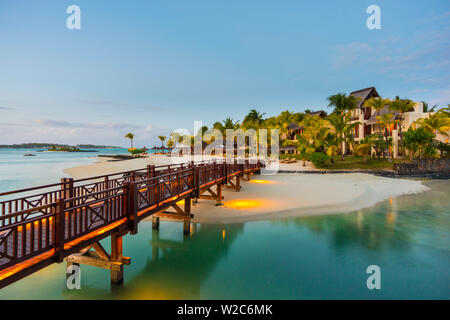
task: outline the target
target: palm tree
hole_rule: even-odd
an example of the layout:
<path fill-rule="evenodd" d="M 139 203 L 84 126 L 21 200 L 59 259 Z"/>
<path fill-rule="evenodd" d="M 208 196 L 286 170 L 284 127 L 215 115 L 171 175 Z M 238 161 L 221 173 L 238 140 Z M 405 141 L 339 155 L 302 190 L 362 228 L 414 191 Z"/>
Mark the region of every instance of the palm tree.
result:
<path fill-rule="evenodd" d="M 339 93 L 326 98 L 329 102 L 329 107 L 334 107 L 334 112 L 340 114 L 342 116 L 347 112 L 355 110 L 358 106 L 358 103 L 359 99 L 354 96 L 347 96 L 347 95 L 343 93 Z"/>
<path fill-rule="evenodd" d="M 336 137 L 337 143 L 341 143 L 341 160 L 344 160 L 344 152 L 342 151 L 343 145 L 342 141 L 345 143 L 349 138 L 351 136 L 351 132 L 361 123 L 359 122 L 355 122 L 351 123 L 351 119 L 349 114 L 342 116 L 336 113 L 333 113 L 327 117 L 327 120 L 334 130 Z"/>
<path fill-rule="evenodd" d="M 431 115 L 427 118 L 420 118 L 414 122 L 421 127 L 422 127 L 436 135 L 439 134 L 449 137 L 448 131 L 450 131 L 450 119 L 448 115 L 446 115 L 445 110 L 443 111 L 439 110 L 439 111 Z"/>
<path fill-rule="evenodd" d="M 424 101 L 422 101 L 423 107 L 423 111 L 424 113 L 429 112 L 434 112 L 434 111 L 437 107 L 437 105 L 434 105 L 430 108 L 428 103 Z"/>
<path fill-rule="evenodd" d="M 358 144 L 355 148 L 355 153 L 360 156 L 363 156 L 363 160 L 364 164 L 367 164 L 367 157 L 369 154 L 371 150 L 371 145 L 369 142 L 365 142 L 365 143 Z"/>
<path fill-rule="evenodd" d="M 130 132 L 131 133 L 127 133 L 124 137 L 130 139 L 131 147 L 132 148 L 133 148 L 133 144 L 134 134 L 133 134 Z"/>
<path fill-rule="evenodd" d="M 397 95 L 395 99 L 395 100 L 392 101 L 389 107 L 390 110 L 397 111 L 399 115 L 399 127 L 400 139 L 402 135 L 403 113 L 409 112 L 414 110 L 414 105 L 416 104 L 412 101 L 408 99 L 400 99 Z M 403 148 L 402 145 L 401 148 Z"/>
<path fill-rule="evenodd" d="M 171 148 L 174 146 L 175 142 L 171 139 L 170 139 L 167 144 L 168 147 Z"/>
<path fill-rule="evenodd" d="M 380 124 L 384 127 L 386 132 L 391 130 L 392 125 L 401 121 L 394 119 L 394 115 L 389 113 L 386 113 L 376 117 Z M 389 162 L 391 162 L 391 158 L 389 146 L 391 142 L 389 140 L 387 134 L 386 136 L 386 140 L 388 147 L 388 158 Z"/>
<path fill-rule="evenodd" d="M 243 121 L 244 122 L 255 122 L 260 125 L 264 120 L 263 117 L 266 114 L 258 112 L 256 109 L 251 109 L 250 111 L 245 117 Z"/>
<path fill-rule="evenodd" d="M 329 102 L 328 107 L 334 107 L 334 113 L 339 114 L 345 123 L 345 117 L 350 115 L 352 111 L 358 108 L 358 103 L 359 99 L 352 95 L 348 96 L 343 93 L 338 93 L 327 98 Z M 342 137 L 341 158 L 343 161 L 345 154 L 345 146 L 346 138 L 345 133 Z"/>
<path fill-rule="evenodd" d="M 302 161 L 303 161 L 303 166 L 306 166 L 306 159 L 308 154 L 314 152 L 314 149 L 309 143 L 305 136 L 301 135 L 298 135 L 297 138 L 296 146 Z"/>
<path fill-rule="evenodd" d="M 315 148 L 316 151 L 323 151 L 325 143 L 324 141 L 331 132 L 331 129 L 327 121 L 319 117 L 307 115 L 301 123 L 304 128 L 303 135 L 308 141 L 311 146 Z"/>
<path fill-rule="evenodd" d="M 166 140 L 166 136 L 158 136 L 158 139 L 160 139 L 162 143 L 162 147 L 164 147 L 164 141 Z"/>
<path fill-rule="evenodd" d="M 374 97 L 365 101 L 364 106 L 364 107 L 368 107 L 375 110 L 379 115 L 381 111 L 382 110 L 386 107 L 386 106 L 390 104 L 390 100 L 388 99 L 384 99 L 381 97 Z"/>
<path fill-rule="evenodd" d="M 326 152 L 327 154 L 330 158 L 331 163 L 334 163 L 334 158 L 333 158 L 337 153 L 339 142 L 340 141 L 337 135 L 338 134 L 332 133 L 328 135 L 324 142 L 325 144 Z"/>
<path fill-rule="evenodd" d="M 227 129 L 231 129 L 235 130 L 239 128 L 239 121 L 234 122 L 232 118 L 229 117 L 227 118 L 221 122 L 216 122 L 213 124 L 213 128 L 218 130 L 221 131 L 222 134 L 225 138 L 226 131 Z"/>
<path fill-rule="evenodd" d="M 401 133 L 403 117 L 402 119 L 403 112 L 404 113 L 409 112 L 414 110 L 414 105 L 416 104 L 412 101 L 408 99 L 399 99 L 397 96 L 396 99 L 392 101 L 391 102 L 389 106 L 390 110 L 398 112 L 400 125 L 399 126 L 400 131 Z"/>

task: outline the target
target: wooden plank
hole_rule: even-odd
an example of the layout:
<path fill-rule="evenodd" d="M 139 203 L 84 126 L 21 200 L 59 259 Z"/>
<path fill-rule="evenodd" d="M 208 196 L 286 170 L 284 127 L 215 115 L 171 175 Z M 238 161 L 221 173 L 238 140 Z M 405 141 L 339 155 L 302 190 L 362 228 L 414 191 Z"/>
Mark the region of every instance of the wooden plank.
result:
<path fill-rule="evenodd" d="M 92 253 L 88 254 L 90 255 L 77 253 L 78 254 L 73 254 L 65 258 L 68 262 L 88 265 L 105 269 L 117 271 L 121 271 L 123 263 L 124 262 L 104 260 L 99 257 L 94 256 Z"/>
<path fill-rule="evenodd" d="M 188 215 L 172 214 L 161 213 L 157 213 L 153 215 L 161 219 L 170 220 L 175 220 L 180 221 L 189 220 L 195 216 L 192 213 L 189 217 Z"/>
<path fill-rule="evenodd" d="M 179 215 L 185 215 L 185 213 L 177 204 L 173 204 L 172 206 L 176 211 Z"/>
<path fill-rule="evenodd" d="M 101 244 L 97 242 L 98 243 L 93 244 L 93 249 L 97 252 L 101 259 L 108 260 L 110 260 L 110 256 L 109 255 L 106 251 L 101 245 Z"/>

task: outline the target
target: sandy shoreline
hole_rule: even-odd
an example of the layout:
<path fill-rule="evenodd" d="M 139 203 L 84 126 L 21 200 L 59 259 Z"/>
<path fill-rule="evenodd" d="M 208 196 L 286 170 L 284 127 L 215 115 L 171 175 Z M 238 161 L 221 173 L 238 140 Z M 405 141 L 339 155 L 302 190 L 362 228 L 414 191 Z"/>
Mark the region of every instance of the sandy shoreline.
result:
<path fill-rule="evenodd" d="M 253 220 L 261 220 L 284 217 L 314 215 L 338 213 L 344 213 L 372 206 L 378 202 L 405 194 L 413 194 L 430 190 L 419 181 L 381 177 L 370 174 L 361 173 L 311 174 L 304 173 L 294 174 L 279 173 L 271 175 L 254 175 L 251 182 L 242 182 L 242 188 L 240 192 L 229 191 L 225 188 L 223 206 L 216 206 L 214 201 L 200 199 L 197 204 L 193 205 L 194 222 L 203 223 L 236 223 Z M 183 158 L 172 159 L 164 155 L 153 155 L 146 158 L 109 162 L 104 159 L 92 164 L 67 169 L 63 172 L 75 178 L 82 178 L 144 168 L 149 164 L 160 165 L 173 163 L 172 160 L 183 162 Z M 295 164 L 280 164 L 280 170 L 296 170 L 311 171 L 316 170 L 309 164 L 304 168 L 300 162 Z"/>
<path fill-rule="evenodd" d="M 223 206 L 216 207 L 212 201 L 199 199 L 199 203 L 193 206 L 194 221 L 201 223 L 236 223 L 254 220 L 262 220 L 287 217 L 294 217 L 340 213 L 346 213 L 375 205 L 378 202 L 406 194 L 414 194 L 430 190 L 419 181 L 400 179 L 387 178 L 361 173 L 350 173 L 326 175 L 308 174 L 280 174 L 269 176 L 254 176 L 253 182 L 244 182 L 241 192 L 225 191 Z"/>

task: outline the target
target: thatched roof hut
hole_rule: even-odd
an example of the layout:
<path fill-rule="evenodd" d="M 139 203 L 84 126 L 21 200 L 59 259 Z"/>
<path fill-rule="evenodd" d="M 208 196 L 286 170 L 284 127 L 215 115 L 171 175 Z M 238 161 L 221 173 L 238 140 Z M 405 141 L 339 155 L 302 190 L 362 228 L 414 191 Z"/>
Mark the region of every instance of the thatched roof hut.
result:
<path fill-rule="evenodd" d="M 287 129 L 292 131 L 297 130 L 301 130 L 305 128 L 302 126 L 300 126 L 296 123 L 292 123 L 288 125 L 287 128 Z"/>

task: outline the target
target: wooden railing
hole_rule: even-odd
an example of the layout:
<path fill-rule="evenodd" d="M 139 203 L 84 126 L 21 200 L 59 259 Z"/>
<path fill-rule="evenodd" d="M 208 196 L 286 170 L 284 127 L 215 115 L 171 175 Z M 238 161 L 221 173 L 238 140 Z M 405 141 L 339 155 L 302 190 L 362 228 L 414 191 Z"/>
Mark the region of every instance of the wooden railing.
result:
<path fill-rule="evenodd" d="M 160 166 L 147 166 L 147 168 L 75 180 L 70 178 L 64 178 L 58 183 L 13 191 L 0 193 L 0 273 L 5 269 L 48 252 L 46 259 L 56 262 L 73 253 L 73 243 L 77 243 L 82 247 L 90 234 L 122 221 L 126 230 L 136 234 L 138 222 L 148 216 L 159 211 L 171 202 L 187 197 L 196 197 L 202 188 L 217 183 L 226 183 L 229 178 L 237 174 L 242 174 L 248 170 L 256 170 L 263 166 L 261 162 L 235 161 L 228 163 L 225 160 Z"/>

